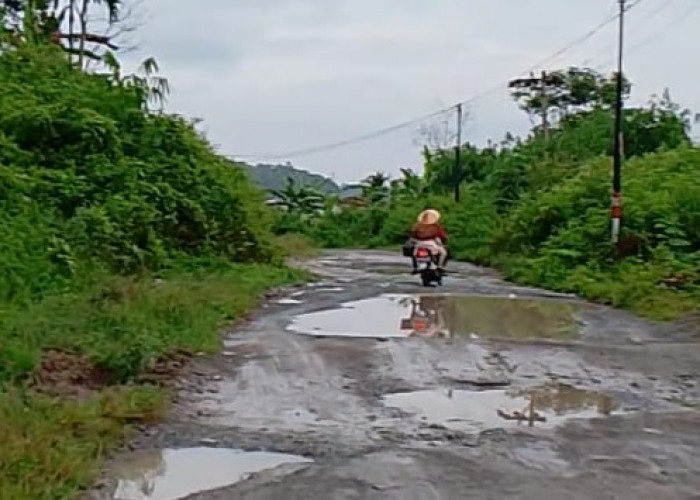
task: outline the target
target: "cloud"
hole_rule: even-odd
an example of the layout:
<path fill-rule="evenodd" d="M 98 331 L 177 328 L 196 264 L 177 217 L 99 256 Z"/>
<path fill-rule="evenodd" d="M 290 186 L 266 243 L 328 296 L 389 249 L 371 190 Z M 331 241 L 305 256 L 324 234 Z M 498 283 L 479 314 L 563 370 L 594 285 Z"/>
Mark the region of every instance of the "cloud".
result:
<path fill-rule="evenodd" d="M 496 90 L 474 104 L 466 138 L 477 142 L 501 138 L 507 130 L 525 134 L 528 129 L 527 117 L 508 99 L 505 83 L 615 13 L 615 3 L 610 0 L 378 0 L 209 0 L 205 3 L 144 0 L 149 16 L 139 34 L 141 49 L 127 58 L 134 67 L 145 55 L 155 55 L 174 89 L 168 106 L 172 111 L 204 118 L 210 137 L 227 153 L 287 151 L 339 140 L 397 123 L 491 89 Z M 663 35 L 627 59 L 627 69 L 634 83 L 637 101 L 669 84 L 675 97 L 687 104 L 700 103 L 695 94 L 696 69 L 687 63 L 694 40 L 693 22 L 664 31 L 663 27 L 698 0 L 677 0 L 667 8 L 643 3 L 629 15 L 628 29 L 629 47 L 660 30 Z M 419 149 L 414 145 L 415 127 L 353 146 L 293 160 L 308 169 L 335 174 L 346 180 L 361 177 L 376 169 L 395 173 L 400 166 L 420 167 Z M 546 62 L 545 69 L 585 63 L 598 64 L 606 71 L 614 67 L 615 27 L 613 23 L 581 45 Z"/>

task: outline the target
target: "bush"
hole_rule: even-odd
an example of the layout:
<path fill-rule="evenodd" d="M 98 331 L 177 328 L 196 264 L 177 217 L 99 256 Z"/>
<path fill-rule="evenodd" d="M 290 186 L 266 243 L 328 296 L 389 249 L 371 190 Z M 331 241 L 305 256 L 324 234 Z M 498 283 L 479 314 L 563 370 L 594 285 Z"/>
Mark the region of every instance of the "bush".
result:
<path fill-rule="evenodd" d="M 253 186 L 242 169 L 216 154 L 187 121 L 178 117 L 142 113 L 140 97 L 133 89 L 110 83 L 102 76 L 90 75 L 69 68 L 60 54 L 50 48 L 23 48 L 0 56 L 0 201 L 3 236 L 0 281 L 5 299 L 36 296 L 97 265 L 122 274 L 160 269 L 181 255 L 220 255 L 239 262 L 273 262 L 277 258 L 270 234 L 271 216 L 264 206 L 262 193 Z"/>

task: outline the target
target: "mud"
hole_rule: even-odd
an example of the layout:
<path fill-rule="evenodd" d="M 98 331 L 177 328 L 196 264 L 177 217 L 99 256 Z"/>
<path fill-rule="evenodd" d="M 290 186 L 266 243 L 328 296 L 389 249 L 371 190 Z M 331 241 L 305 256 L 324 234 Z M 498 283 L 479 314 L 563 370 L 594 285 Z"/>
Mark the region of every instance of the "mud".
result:
<path fill-rule="evenodd" d="M 55 396 L 79 398 L 84 397 L 106 385 L 110 379 L 110 374 L 106 371 L 99 368 L 85 356 L 70 352 L 58 350 L 48 350 L 43 354 L 39 364 L 30 377 L 29 384 L 36 391 L 49 395 Z"/>
<path fill-rule="evenodd" d="M 474 498 L 564 499 L 617 498 L 622 499 L 697 498 L 700 490 L 700 413 L 694 409 L 700 400 L 700 350 L 696 330 L 682 323 L 657 324 L 565 295 L 506 284 L 495 272 L 465 264 L 450 264 L 452 272 L 442 288 L 425 290 L 415 276 L 395 272 L 408 263 L 389 253 L 339 251 L 303 264 L 320 277 L 318 283 L 277 293 L 245 324 L 224 335 L 221 356 L 196 360 L 198 376 L 181 379 L 177 405 L 168 423 L 146 430 L 130 444 L 130 449 L 173 449 L 206 446 L 291 454 L 315 461 L 274 467 L 242 480 L 232 467 L 225 486 L 193 494 L 190 499 L 451 499 Z M 117 473 L 108 466 L 102 486 L 89 493 L 90 498 L 111 499 Z M 412 299 L 428 304 L 427 316 L 411 316 Z M 189 476 L 198 481 L 194 468 Z"/>

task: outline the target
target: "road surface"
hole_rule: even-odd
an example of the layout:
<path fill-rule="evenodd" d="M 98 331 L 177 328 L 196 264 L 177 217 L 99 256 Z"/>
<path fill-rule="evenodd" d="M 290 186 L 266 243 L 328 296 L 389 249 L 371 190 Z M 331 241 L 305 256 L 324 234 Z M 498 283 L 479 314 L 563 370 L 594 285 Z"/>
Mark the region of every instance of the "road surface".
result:
<path fill-rule="evenodd" d="M 700 346 L 691 326 L 653 324 L 621 312 L 579 301 L 572 297 L 506 284 L 493 271 L 454 262 L 442 288 L 423 289 L 418 278 L 406 273 L 409 263 L 398 255 L 381 252 L 335 251 L 303 264 L 318 275 L 320 281 L 276 293 L 248 322 L 225 334 L 222 355 L 198 360 L 194 375 L 183 381 L 171 421 L 146 432 L 130 446 L 136 450 L 110 464 L 110 479 L 100 491 L 102 498 L 186 498 L 191 500 L 414 499 L 683 499 L 700 498 L 700 415 L 697 411 Z"/>

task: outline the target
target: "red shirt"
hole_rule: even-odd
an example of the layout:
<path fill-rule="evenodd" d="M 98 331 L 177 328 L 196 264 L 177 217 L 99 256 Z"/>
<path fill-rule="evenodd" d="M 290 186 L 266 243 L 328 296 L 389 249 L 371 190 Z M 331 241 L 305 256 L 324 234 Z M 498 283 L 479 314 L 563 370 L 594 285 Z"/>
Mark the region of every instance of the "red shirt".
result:
<path fill-rule="evenodd" d="M 430 240 L 438 238 L 446 243 L 448 237 L 446 231 L 438 224 L 424 224 L 418 223 L 412 227 L 411 235 L 414 239 L 421 240 Z"/>

